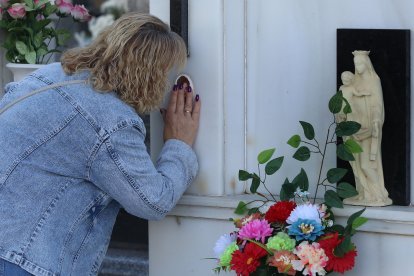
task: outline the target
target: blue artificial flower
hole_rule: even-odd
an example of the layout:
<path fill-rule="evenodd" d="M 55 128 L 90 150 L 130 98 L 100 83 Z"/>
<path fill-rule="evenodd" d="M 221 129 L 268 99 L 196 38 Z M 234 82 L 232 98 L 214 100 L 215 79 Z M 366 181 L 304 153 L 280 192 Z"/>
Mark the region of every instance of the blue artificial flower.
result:
<path fill-rule="evenodd" d="M 298 220 L 294 222 L 291 226 L 289 226 L 288 234 L 295 237 L 297 241 L 304 240 L 309 240 L 314 241 L 315 239 L 323 234 L 324 227 L 321 224 L 321 223 L 314 220 L 308 219 L 303 219 L 299 218 Z"/>

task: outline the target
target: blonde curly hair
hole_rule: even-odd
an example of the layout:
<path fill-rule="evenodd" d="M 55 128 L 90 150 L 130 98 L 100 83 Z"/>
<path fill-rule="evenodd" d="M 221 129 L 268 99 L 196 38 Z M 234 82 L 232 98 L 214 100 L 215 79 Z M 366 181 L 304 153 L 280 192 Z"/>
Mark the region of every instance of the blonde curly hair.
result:
<path fill-rule="evenodd" d="M 90 80 L 93 88 L 101 92 L 108 92 L 115 91 L 123 101 L 135 108 L 138 113 L 147 113 L 160 105 L 168 85 L 168 72 L 176 66 L 180 69 L 184 67 L 187 57 L 187 52 L 185 44 L 181 37 L 170 30 L 169 26 L 156 17 L 148 14 L 134 13 L 128 13 L 119 18 L 114 24 L 106 28 L 88 47 L 76 48 L 66 51 L 62 56 L 61 61 L 64 71 L 69 74 L 84 70 L 88 70 L 91 74 Z"/>

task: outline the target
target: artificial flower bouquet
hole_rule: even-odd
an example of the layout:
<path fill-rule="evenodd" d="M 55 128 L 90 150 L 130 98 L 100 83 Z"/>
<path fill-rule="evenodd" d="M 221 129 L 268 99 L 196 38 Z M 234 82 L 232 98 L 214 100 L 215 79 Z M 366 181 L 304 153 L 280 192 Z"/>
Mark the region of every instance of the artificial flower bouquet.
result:
<path fill-rule="evenodd" d="M 214 247 L 215 255 L 218 265 L 214 270 L 218 273 L 222 270 L 235 271 L 237 275 L 326 275 L 332 272 L 343 273 L 350 270 L 354 267 L 357 254 L 356 246 L 352 243 L 351 239 L 357 228 L 368 220 L 361 215 L 365 209 L 350 215 L 345 226 L 336 223 L 332 207 L 343 208 L 342 200 L 359 194 L 351 184 L 344 182 L 340 182 L 348 170 L 340 168 L 332 168 L 327 171 L 326 176 L 321 176 L 328 144 L 336 145 L 337 157 L 349 161 L 354 160 L 353 154 L 357 154 L 362 151 L 357 142 L 348 137 L 360 130 L 360 124 L 352 121 L 342 121 L 334 120 L 327 132 L 325 145 L 321 147 L 315 136 L 314 127 L 309 123 L 300 121 L 304 134 L 304 138 L 299 135 L 294 135 L 289 139 L 288 144 L 297 149 L 293 156 L 296 160 L 303 161 L 309 160 L 311 153 L 321 156 L 321 160 L 314 198 L 309 197 L 309 182 L 305 170 L 301 169 L 298 175 L 291 181 L 287 177 L 283 184 L 278 198 L 271 193 L 266 185 L 266 177 L 273 174 L 280 169 L 284 160 L 283 156 L 272 159 L 275 149 L 269 149 L 261 152 L 258 156 L 258 173 L 251 173 L 243 170 L 239 170 L 239 180 L 244 181 L 251 180 L 250 192 L 259 195 L 259 199 L 248 202 L 240 202 L 234 212 L 241 215 L 247 213 L 243 218 L 232 219 L 237 230 L 231 233 L 221 236 Z M 329 100 L 329 109 L 334 114 L 334 118 L 341 116 L 346 118 L 352 109 L 340 90 Z M 317 202 L 317 193 L 319 187 L 325 189 L 324 198 Z M 258 191 L 260 185 L 269 193 L 262 193 Z M 264 177 L 261 176 L 261 166 L 264 166 Z M 344 138 L 335 140 L 338 136 Z"/>
<path fill-rule="evenodd" d="M 49 53 L 60 52 L 58 48 L 65 45 L 70 36 L 70 31 L 58 28 L 59 22 L 61 17 L 71 16 L 74 20 L 79 22 L 88 21 L 91 17 L 87 9 L 82 5 L 73 5 L 70 0 L 0 0 L 0 28 L 5 30 L 6 34 L 6 38 L 1 47 L 6 48 L 6 57 L 8 61 L 16 63 L 26 63 L 35 64 L 47 63 L 50 57 Z M 54 17 L 58 19 L 56 24 L 51 23 Z"/>

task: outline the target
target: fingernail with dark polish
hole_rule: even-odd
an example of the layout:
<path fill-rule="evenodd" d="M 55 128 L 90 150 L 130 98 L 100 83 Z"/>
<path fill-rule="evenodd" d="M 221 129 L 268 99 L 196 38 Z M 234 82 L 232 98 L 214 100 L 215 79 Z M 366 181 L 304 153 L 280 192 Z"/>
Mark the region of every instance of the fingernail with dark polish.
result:
<path fill-rule="evenodd" d="M 189 85 L 187 88 L 187 92 L 190 93 L 192 92 L 192 89 Z"/>
<path fill-rule="evenodd" d="M 196 101 L 199 101 L 199 97 L 200 98 L 198 94 L 197 94 L 195 98 Z"/>
<path fill-rule="evenodd" d="M 174 92 L 176 89 L 177 91 L 177 87 L 179 86 L 175 85 L 173 87 Z"/>
<path fill-rule="evenodd" d="M 161 114 L 163 113 L 162 109 L 159 110 Z"/>

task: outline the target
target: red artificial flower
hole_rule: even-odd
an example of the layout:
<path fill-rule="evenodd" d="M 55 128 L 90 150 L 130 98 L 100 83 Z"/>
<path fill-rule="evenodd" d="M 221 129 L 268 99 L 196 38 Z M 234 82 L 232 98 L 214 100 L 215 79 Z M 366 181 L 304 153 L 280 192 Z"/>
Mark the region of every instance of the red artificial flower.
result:
<path fill-rule="evenodd" d="M 326 267 L 324 268 L 328 271 L 332 270 L 336 272 L 344 273 L 345 271 L 350 270 L 354 267 L 355 263 L 355 257 L 357 256 L 357 252 L 354 248 L 343 255 L 345 256 L 339 257 L 334 255 L 334 248 L 342 242 L 343 238 L 339 238 L 338 233 L 336 232 L 334 233 L 330 233 L 323 236 L 321 238 L 318 242 L 320 245 L 320 247 L 324 249 L 325 253 L 329 259 Z"/>
<path fill-rule="evenodd" d="M 242 276 L 248 276 L 257 269 L 258 266 L 260 266 L 260 258 L 261 258 L 267 255 L 267 251 L 254 243 L 248 243 L 243 250 L 243 252 L 240 250 L 235 251 L 232 255 L 231 266 L 231 270 L 235 271 L 237 275 Z"/>
<path fill-rule="evenodd" d="M 275 222 L 284 223 L 285 223 L 287 219 L 292 211 L 296 206 L 296 203 L 292 201 L 279 201 L 270 207 L 268 211 L 267 211 L 265 215 L 265 219 L 271 223 Z"/>

